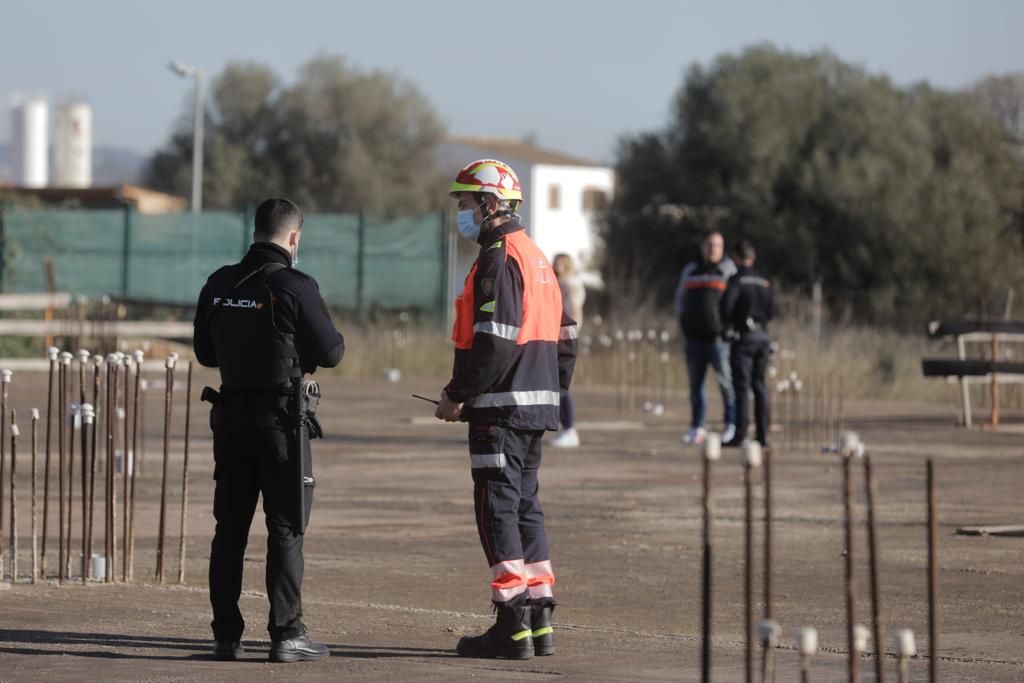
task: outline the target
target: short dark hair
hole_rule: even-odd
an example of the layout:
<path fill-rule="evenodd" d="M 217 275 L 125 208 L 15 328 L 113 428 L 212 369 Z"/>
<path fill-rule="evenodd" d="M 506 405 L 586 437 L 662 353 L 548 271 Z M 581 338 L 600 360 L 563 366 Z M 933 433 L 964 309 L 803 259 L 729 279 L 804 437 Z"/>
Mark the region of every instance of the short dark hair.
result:
<path fill-rule="evenodd" d="M 753 243 L 748 240 L 742 240 L 736 248 L 735 256 L 742 261 L 753 259 L 756 259 L 756 251 Z"/>
<path fill-rule="evenodd" d="M 303 215 L 297 205 L 287 199 L 281 198 L 271 198 L 263 201 L 255 211 L 254 241 L 270 241 L 282 237 L 295 227 L 301 230 L 303 222 Z"/>

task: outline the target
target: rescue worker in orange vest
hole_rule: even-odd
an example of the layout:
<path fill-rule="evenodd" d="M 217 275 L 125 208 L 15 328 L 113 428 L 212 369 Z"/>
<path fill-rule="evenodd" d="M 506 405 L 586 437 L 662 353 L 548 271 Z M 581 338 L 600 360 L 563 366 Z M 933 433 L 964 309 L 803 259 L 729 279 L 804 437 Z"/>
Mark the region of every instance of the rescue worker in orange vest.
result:
<path fill-rule="evenodd" d="M 474 487 L 475 516 L 481 543 L 491 570 L 491 594 L 497 622 L 482 635 L 460 638 L 456 648 L 459 655 L 472 657 L 522 659 L 554 653 L 552 618 L 554 579 L 538 488 L 543 432 L 559 430 L 559 392 L 568 389 L 576 362 L 577 324 L 564 313 L 558 281 L 548 261 L 527 234 L 516 211 L 524 198 L 514 170 L 498 160 L 475 161 L 461 170 L 449 189 L 457 204 L 458 233 L 480 245 L 479 254 L 456 304 L 454 373 L 442 392 L 435 416 L 448 422 L 468 421 L 470 465 Z"/>

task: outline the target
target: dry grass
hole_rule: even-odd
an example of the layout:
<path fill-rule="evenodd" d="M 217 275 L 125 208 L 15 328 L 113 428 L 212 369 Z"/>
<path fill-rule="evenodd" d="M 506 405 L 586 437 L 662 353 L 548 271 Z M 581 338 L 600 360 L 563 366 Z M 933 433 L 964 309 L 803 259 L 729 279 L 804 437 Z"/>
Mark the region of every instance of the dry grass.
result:
<path fill-rule="evenodd" d="M 806 387 L 831 382 L 836 392 L 841 381 L 847 398 L 916 401 L 954 405 L 960 400 L 957 389 L 939 379 L 926 379 L 920 370 L 923 356 L 954 356 L 953 344 L 929 341 L 924 333 L 912 334 L 859 326 L 825 327 L 820 341 L 816 343 L 810 326 L 797 318 L 787 318 L 772 325 L 772 335 L 781 348 L 773 359 L 779 380 L 796 370 Z M 337 372 L 348 377 L 381 377 L 391 368 L 400 368 L 403 377 L 442 381 L 450 375 L 453 351 L 449 335 L 435 328 L 342 326 L 346 333 L 346 358 Z M 621 325 L 597 318 L 588 321 L 582 332 L 583 341 L 590 345 L 590 352 L 581 358 L 578 379 L 592 387 L 613 387 L 623 383 L 663 382 L 659 377 L 646 377 L 640 372 L 624 377 L 614 355 L 629 352 L 616 338 L 616 332 L 634 330 L 668 332 L 671 338 L 667 343 L 643 341 L 627 347 L 640 357 L 639 368 L 645 354 L 650 356 L 650 369 L 665 368 L 667 389 L 678 392 L 686 388 L 678 329 L 674 322 L 643 315 L 638 310 Z M 1003 387 L 1003 408 L 1020 409 L 1023 397 L 1020 386 Z M 974 387 L 972 397 L 977 410 L 988 406 L 987 388 Z M 659 364 L 662 352 L 670 353 L 668 367 Z M 611 346 L 602 346 L 598 339 L 603 335 L 613 340 Z"/>

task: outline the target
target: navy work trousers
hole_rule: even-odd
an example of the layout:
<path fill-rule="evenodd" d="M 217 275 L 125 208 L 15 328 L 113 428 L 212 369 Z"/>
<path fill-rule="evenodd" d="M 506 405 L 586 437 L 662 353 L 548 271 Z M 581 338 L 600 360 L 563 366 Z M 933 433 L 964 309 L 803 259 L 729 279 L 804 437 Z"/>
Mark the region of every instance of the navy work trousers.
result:
<path fill-rule="evenodd" d="M 753 390 L 757 441 L 764 445 L 768 444 L 770 424 L 770 410 L 769 397 L 765 382 L 765 376 L 771 354 L 769 335 L 761 330 L 744 334 L 739 340 L 732 343 L 730 357 L 736 404 L 736 439 L 741 440 L 745 438 L 749 421 L 749 393 Z"/>
<path fill-rule="evenodd" d="M 540 601 L 553 599 L 552 588 L 554 578 L 549 559 L 549 549 L 543 510 L 539 498 L 538 476 L 541 460 L 542 431 L 508 429 L 500 426 L 471 424 L 469 428 L 469 446 L 474 488 L 474 508 L 480 541 L 492 572 L 492 601 L 502 604 L 518 604 L 529 598 Z"/>

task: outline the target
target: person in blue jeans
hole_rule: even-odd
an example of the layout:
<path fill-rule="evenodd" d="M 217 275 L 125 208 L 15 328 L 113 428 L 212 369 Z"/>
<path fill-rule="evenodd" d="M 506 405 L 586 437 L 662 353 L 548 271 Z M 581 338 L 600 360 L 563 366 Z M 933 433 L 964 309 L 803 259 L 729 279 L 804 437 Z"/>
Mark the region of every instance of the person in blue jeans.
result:
<path fill-rule="evenodd" d="M 720 305 L 729 278 L 737 272 L 734 262 L 725 256 L 724 238 L 718 230 L 707 233 L 701 244 L 701 258 L 686 265 L 682 272 L 675 296 L 676 312 L 685 341 L 684 347 L 690 387 L 691 427 L 682 439 L 687 443 L 699 444 L 704 441 L 706 434 L 707 397 L 704 383 L 708 366 L 714 371 L 723 398 L 725 427 L 722 434 L 723 441 L 731 441 L 735 434 L 735 411 L 736 405 L 730 366 L 730 345 L 721 338 L 722 328 Z"/>

